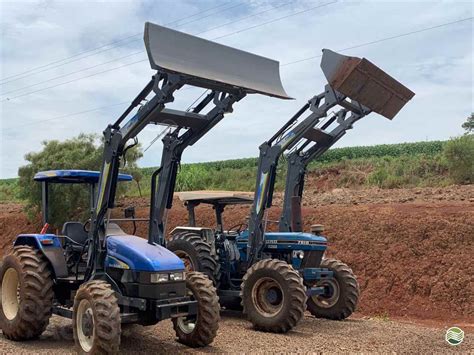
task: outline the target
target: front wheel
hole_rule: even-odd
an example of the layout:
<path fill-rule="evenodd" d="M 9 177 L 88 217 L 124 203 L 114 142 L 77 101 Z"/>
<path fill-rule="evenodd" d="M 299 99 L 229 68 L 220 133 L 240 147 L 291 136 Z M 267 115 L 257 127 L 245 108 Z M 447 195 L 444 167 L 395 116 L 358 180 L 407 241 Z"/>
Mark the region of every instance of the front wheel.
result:
<path fill-rule="evenodd" d="M 107 282 L 98 280 L 94 280 L 82 284 L 77 292 L 74 300 L 73 313 L 73 330 L 76 347 L 79 354 L 110 354 L 117 353 L 119 349 L 121 332 L 121 324 L 120 311 L 115 294 Z"/>
<path fill-rule="evenodd" d="M 209 345 L 214 339 L 217 333 L 220 316 L 219 314 L 220 308 L 216 290 L 211 280 L 206 276 L 199 272 L 186 272 L 186 286 L 191 299 L 196 300 L 198 304 L 198 311 L 197 315 L 184 317 L 179 317 L 172 320 L 174 329 L 179 341 L 180 342 L 191 347 L 203 347 Z"/>
<path fill-rule="evenodd" d="M 249 320 L 257 330 L 278 333 L 283 333 L 287 332 L 295 326 L 300 321 L 304 314 L 306 307 L 306 294 L 302 279 L 292 266 L 284 261 L 273 259 L 266 259 L 258 262 L 248 269 L 244 276 L 241 288 L 241 294 L 243 309 Z"/>
<path fill-rule="evenodd" d="M 316 295 L 309 298 L 307 303 L 309 311 L 316 317 L 337 320 L 341 320 L 350 316 L 354 311 L 357 305 L 359 296 L 359 286 L 355 276 L 352 271 L 347 265 L 336 259 L 323 259 L 320 268 L 327 268 L 334 273 L 334 278 L 326 279 L 317 282 L 315 286 L 324 286 L 327 292 L 323 295 Z"/>
<path fill-rule="evenodd" d="M 0 291 L 1 295 L 0 326 L 6 338 L 12 340 L 28 340 L 40 336 L 47 326 L 52 313 L 53 297 L 53 283 L 49 263 L 41 252 L 29 246 L 16 246 L 11 254 L 4 257 L 0 273 Z"/>

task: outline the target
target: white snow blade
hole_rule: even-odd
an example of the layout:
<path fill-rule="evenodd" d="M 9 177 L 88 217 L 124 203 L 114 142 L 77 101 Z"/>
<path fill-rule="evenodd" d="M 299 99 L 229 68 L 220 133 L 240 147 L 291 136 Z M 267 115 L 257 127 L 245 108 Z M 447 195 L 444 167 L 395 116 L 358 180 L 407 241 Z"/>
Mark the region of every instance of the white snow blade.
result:
<path fill-rule="evenodd" d="M 283 87 L 280 79 L 279 62 L 274 60 L 243 51 L 148 22 L 145 25 L 144 39 L 151 67 L 156 70 L 160 69 L 167 72 L 183 74 L 191 77 L 193 85 L 214 89 L 214 88 L 225 87 L 229 89 L 242 89 L 248 93 L 258 93 L 284 99 L 290 99 Z"/>

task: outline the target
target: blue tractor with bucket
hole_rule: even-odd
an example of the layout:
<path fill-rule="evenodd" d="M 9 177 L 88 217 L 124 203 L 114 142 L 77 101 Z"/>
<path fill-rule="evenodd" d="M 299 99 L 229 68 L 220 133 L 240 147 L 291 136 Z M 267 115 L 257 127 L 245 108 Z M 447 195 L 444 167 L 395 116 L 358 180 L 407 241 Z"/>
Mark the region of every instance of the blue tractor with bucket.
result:
<path fill-rule="evenodd" d="M 122 115 L 103 131 L 104 153 L 100 172 L 57 170 L 38 173 L 35 178 L 42 183 L 43 219 L 45 226 L 40 233 L 22 234 L 15 238 L 12 251 L 4 256 L 0 272 L 1 305 L 0 310 L 0 326 L 5 338 L 18 341 L 37 338 L 43 333 L 52 314 L 72 319 L 75 344 L 79 353 L 114 353 L 119 351 L 122 324 L 152 325 L 162 320 L 171 318 L 178 341 L 192 347 L 201 347 L 210 344 L 218 332 L 219 306 L 215 288 L 209 278 L 197 271 L 185 273 L 185 266 L 181 259 L 167 249 L 164 233 L 166 211 L 171 208 L 176 178 L 183 151 L 198 141 L 229 113 L 234 105 L 248 94 L 260 94 L 284 99 L 288 98 L 281 84 L 279 73 L 279 62 L 150 23 L 145 23 L 144 41 L 151 66 L 156 72 Z M 137 144 L 137 134 L 150 125 L 166 126 L 160 167 L 152 174 L 148 239 L 126 233 L 111 217 L 115 202 L 118 182 L 131 177 L 119 174 L 120 165 L 125 162 L 127 151 Z M 90 185 L 91 199 L 90 219 L 85 222 L 69 221 L 64 224 L 61 233 L 53 234 L 47 231 L 50 183 L 81 183 Z M 184 110 L 166 108 L 183 86 L 205 89 L 192 109 Z"/>
<path fill-rule="evenodd" d="M 353 124 L 370 113 L 375 112 L 391 120 L 415 94 L 410 90 L 366 59 L 347 56 L 325 49 L 322 56 L 321 68 L 328 82 L 321 93 L 313 97 L 267 141 L 260 146 L 256 185 L 253 199 L 239 192 L 206 191 L 181 193 L 180 198 L 185 201 L 189 214 L 189 225 L 175 228 L 171 233 L 167 247 L 183 259 L 188 270 L 197 270 L 205 273 L 214 280 L 222 306 L 229 308 L 241 308 L 256 330 L 282 333 L 289 331 L 299 322 L 307 308 L 313 316 L 338 320 L 344 319 L 353 313 L 358 302 L 359 288 L 357 280 L 351 269 L 341 261 L 324 257 L 328 242 L 321 225 L 314 225 L 308 233 L 302 230 L 301 201 L 307 164 L 322 154 L 340 139 Z M 283 210 L 277 233 L 268 231 L 268 209 L 272 206 L 272 202 L 278 162 L 282 155 L 286 155 L 288 166 Z M 248 224 L 243 222 L 226 230 L 223 226 L 222 213 L 227 205 L 252 203 Z M 200 204 L 212 205 L 216 215 L 216 229 L 196 226 L 194 208 Z"/>

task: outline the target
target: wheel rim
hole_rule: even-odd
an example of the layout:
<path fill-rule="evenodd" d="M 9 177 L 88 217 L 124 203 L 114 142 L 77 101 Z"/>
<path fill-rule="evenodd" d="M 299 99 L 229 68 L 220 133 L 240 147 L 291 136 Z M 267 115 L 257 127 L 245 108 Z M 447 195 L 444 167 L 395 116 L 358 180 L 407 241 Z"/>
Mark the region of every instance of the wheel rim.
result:
<path fill-rule="evenodd" d="M 77 335 L 79 343 L 82 349 L 86 352 L 88 352 L 92 349 L 95 336 L 95 327 L 92 307 L 88 300 L 81 300 L 77 310 L 76 323 Z"/>
<path fill-rule="evenodd" d="M 271 278 L 266 277 L 258 280 L 252 289 L 252 300 L 258 312 L 262 315 L 266 317 L 272 317 L 276 315 L 280 312 L 283 307 L 284 299 L 284 295 L 283 290 L 280 284 L 275 280 Z"/>
<path fill-rule="evenodd" d="M 178 327 L 180 331 L 186 334 L 190 334 L 194 331 L 197 321 L 197 316 L 190 316 L 186 317 L 179 317 L 176 322 Z M 194 294 L 193 294 L 192 290 L 188 289 L 187 294 L 192 298 L 190 299 L 195 300 Z"/>
<path fill-rule="evenodd" d="M 181 317 L 177 319 L 177 325 L 182 332 L 186 334 L 191 334 L 194 330 L 196 325 L 196 321 L 195 317 Z"/>
<path fill-rule="evenodd" d="M 19 311 L 20 297 L 19 291 L 20 287 L 19 279 L 17 271 L 12 268 L 8 268 L 3 277 L 1 288 L 1 297 L 3 313 L 8 320 L 13 320 L 17 315 Z"/>
<path fill-rule="evenodd" d="M 336 304 L 339 299 L 340 293 L 340 288 L 337 280 L 333 279 L 328 279 L 318 283 L 317 286 L 321 286 L 325 287 L 329 291 L 322 295 L 316 295 L 312 296 L 313 302 L 318 306 L 322 308 L 331 308 Z"/>
<path fill-rule="evenodd" d="M 183 262 L 185 267 L 185 271 L 190 272 L 195 270 L 191 259 L 188 253 L 185 252 L 181 250 L 174 251 L 174 252 Z"/>

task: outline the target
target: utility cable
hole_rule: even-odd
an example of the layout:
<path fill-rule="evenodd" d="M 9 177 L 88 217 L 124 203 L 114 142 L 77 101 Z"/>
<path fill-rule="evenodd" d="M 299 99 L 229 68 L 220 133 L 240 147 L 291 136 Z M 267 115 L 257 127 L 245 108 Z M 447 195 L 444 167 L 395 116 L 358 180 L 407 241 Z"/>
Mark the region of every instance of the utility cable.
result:
<path fill-rule="evenodd" d="M 59 83 L 55 85 L 40 89 L 28 92 L 11 97 L 3 98 L 0 102 L 8 101 L 35 93 L 71 83 L 77 81 L 97 75 L 101 74 L 125 67 L 147 61 L 149 59 L 145 59 L 130 63 L 116 67 L 96 73 L 87 76 L 74 79 L 63 83 Z M 333 4 L 338 0 L 331 2 L 316 6 L 308 8 L 304 10 L 281 17 L 262 23 L 239 30 L 217 37 L 211 38 L 211 40 L 221 39 L 227 37 L 246 31 L 260 27 L 270 23 L 273 23 L 294 16 L 325 6 Z"/>
<path fill-rule="evenodd" d="M 391 40 L 411 35 L 432 30 L 435 29 L 451 25 L 466 21 L 472 20 L 474 17 L 466 18 L 438 25 L 422 29 L 408 32 L 396 35 L 389 37 L 387 37 L 372 41 L 363 43 L 356 45 L 337 50 L 338 51 L 345 51 L 362 47 L 374 44 Z M 322 54 L 315 56 L 309 57 L 294 61 L 282 64 L 281 67 L 291 65 L 310 60 L 315 59 L 322 57 Z"/>
<path fill-rule="evenodd" d="M 384 38 L 352 46 L 341 50 L 345 50 L 357 48 L 387 41 L 394 39 L 427 31 L 437 29 L 442 27 L 459 23 L 465 21 L 472 20 L 474 17 L 467 18 L 441 24 L 422 29 Z M 58 119 L 69 117 L 99 110 L 110 107 L 121 105 L 128 103 L 128 101 L 124 102 L 118 103 L 111 105 L 73 113 L 60 116 L 44 120 L 35 121 L 18 126 L 4 128 L 3 131 L 36 124 Z M 320 57 L 322 55 L 305 58 L 280 65 L 283 66 L 287 66 L 297 64 L 306 61 Z"/>
<path fill-rule="evenodd" d="M 143 35 L 141 32 L 123 38 L 94 48 L 83 51 L 62 59 L 58 60 L 36 67 L 27 70 L 1 79 L 0 80 L 6 80 L 12 78 L 40 69 L 74 58 L 86 53 L 88 53 L 110 46 L 114 46 L 106 50 L 108 50 L 117 47 L 116 44 L 121 43 L 131 38 Z M 176 20 L 172 22 L 166 24 L 163 26 L 168 26 L 173 25 L 183 20 L 197 16 L 204 13 L 224 6 L 229 4 L 229 2 L 224 3 L 196 13 Z M 5 83 L 7 82 L 2 82 L 0 85 Z M 67 62 L 62 65 L 68 64 Z M 84 57 L 79 59 L 86 58 Z"/>
<path fill-rule="evenodd" d="M 117 61 L 139 54 L 144 53 L 141 51 L 139 51 L 123 56 L 101 63 L 85 68 L 69 73 L 58 76 L 29 85 L 16 89 L 2 93 L 0 95 L 5 95 L 16 92 L 33 87 L 38 85 L 56 80 L 65 77 L 72 75 L 91 69 L 104 65 Z M 240 22 L 246 19 L 260 15 L 266 12 L 280 8 L 284 6 L 288 6 L 292 2 L 275 7 L 262 11 L 258 13 L 241 18 L 235 21 L 228 22 L 224 24 L 193 34 L 196 35 L 200 35 L 207 32 L 226 26 Z M 99 52 L 91 55 L 91 56 L 99 53 Z M 143 62 L 147 61 L 144 58 Z M 0 101 L 5 100 L 5 98 L 1 100 Z M 53 67 L 49 69 L 56 68 Z M 79 80 L 82 78 L 78 78 Z"/>

